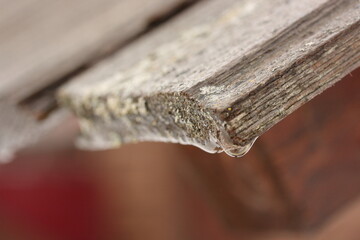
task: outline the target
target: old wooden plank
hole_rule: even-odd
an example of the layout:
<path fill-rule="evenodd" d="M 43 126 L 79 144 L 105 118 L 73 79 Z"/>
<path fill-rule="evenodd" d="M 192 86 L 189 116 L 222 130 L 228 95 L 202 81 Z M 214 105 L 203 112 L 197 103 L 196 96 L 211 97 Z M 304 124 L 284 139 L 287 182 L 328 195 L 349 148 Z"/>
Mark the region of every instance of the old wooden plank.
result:
<path fill-rule="evenodd" d="M 235 229 L 259 230 L 283 228 L 284 229 L 296 229 L 298 220 L 294 208 L 287 200 L 273 175 L 272 169 L 268 165 L 263 157 L 258 153 L 257 145 L 240 161 L 225 154 L 214 154 L 210 155 L 202 151 L 187 146 L 180 149 L 186 154 L 181 162 L 177 163 L 180 171 L 186 173 L 184 177 L 190 189 L 192 189 L 192 194 L 201 198 L 215 209 L 218 217 L 230 228 Z"/>
<path fill-rule="evenodd" d="M 68 119 L 68 114 L 63 111 L 58 112 L 45 121 L 40 123 L 32 116 L 26 112 L 13 106 L 14 105 L 5 101 L 0 101 L 0 108 L 1 112 L 0 117 L 0 162 L 5 162 L 12 159 L 14 152 L 17 150 L 36 142 L 36 141 L 50 129 L 58 125 L 60 120 Z"/>
<path fill-rule="evenodd" d="M 26 113 L 33 113 L 40 119 L 47 117 L 47 113 L 55 107 L 54 92 L 61 82 L 66 80 L 93 63 L 100 58 L 125 45 L 148 30 L 154 22 L 158 21 L 182 7 L 193 2 L 192 0 L 157 0 L 153 1 L 139 0 L 120 1 L 116 0 L 83 0 L 71 1 L 31 0 L 17 1 L 0 0 L 0 102 L 0 126 L 1 130 L 0 143 L 0 152 L 8 153 L 10 146 L 17 148 L 34 141 L 47 126 L 47 122 L 38 123 Z M 18 105 L 25 106 L 28 111 L 23 111 Z M 17 125 L 21 122 L 21 128 Z"/>
<path fill-rule="evenodd" d="M 18 101 L 32 94 L 43 87 L 86 64 L 93 62 L 96 58 L 113 50 L 145 29 L 150 22 L 159 15 L 163 14 L 185 1 L 177 0 L 164 1 L 162 0 L 150 1 L 139 0 L 133 1 L 99 0 L 61 1 L 37 0 L 15 1 L 1 0 L 0 39 L 0 78 L 2 82 L 0 89 L 0 97 Z M 26 87 L 19 88 L 19 84 Z"/>
<path fill-rule="evenodd" d="M 300 224 L 302 228 L 315 229 L 319 227 L 333 215 L 359 197 L 360 191 L 360 143 L 360 123 L 358 117 L 360 113 L 360 95 L 358 91 L 360 87 L 360 68 L 339 83 L 316 99 L 293 114 L 282 123 L 278 124 L 260 138 L 259 143 L 263 147 L 265 155 L 272 164 L 286 190 L 289 199 L 298 210 L 300 217 Z"/>
<path fill-rule="evenodd" d="M 217 1 L 205 1 L 198 5 L 181 18 L 171 22 L 146 38 L 133 44 L 126 49 L 81 76 L 62 89 L 59 98 L 63 105 L 72 108 L 80 120 L 84 135 L 79 142 L 80 146 L 90 148 L 103 148 L 114 147 L 127 142 L 155 140 L 177 142 L 196 145 L 210 152 L 225 151 L 234 156 L 241 156 L 247 151 L 256 138 L 293 111 L 339 80 L 347 73 L 360 65 L 360 2 L 351 0 L 325 0 L 311 1 L 279 0 L 255 1 L 251 0 L 237 1 L 233 0 Z"/>

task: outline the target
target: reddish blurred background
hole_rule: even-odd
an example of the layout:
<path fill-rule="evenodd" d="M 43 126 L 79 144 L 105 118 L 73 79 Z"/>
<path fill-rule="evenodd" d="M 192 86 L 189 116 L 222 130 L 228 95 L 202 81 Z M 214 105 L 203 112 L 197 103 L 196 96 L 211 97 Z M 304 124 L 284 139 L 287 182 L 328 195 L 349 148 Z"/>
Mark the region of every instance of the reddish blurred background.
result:
<path fill-rule="evenodd" d="M 75 240 L 116 239 L 205 239 L 209 240 L 236 239 L 360 239 L 360 203 L 357 199 L 360 189 L 360 70 L 356 70 L 342 81 L 297 111 L 259 138 L 250 152 L 243 158 L 237 159 L 221 154 L 212 155 L 190 146 L 159 143 L 144 143 L 124 146 L 117 150 L 98 152 L 88 152 L 77 150 L 72 145 L 77 132 L 76 120 L 69 121 L 53 131 L 35 146 L 20 152 L 12 162 L 0 166 L 0 239 L 42 239 L 51 240 L 60 239 Z"/>

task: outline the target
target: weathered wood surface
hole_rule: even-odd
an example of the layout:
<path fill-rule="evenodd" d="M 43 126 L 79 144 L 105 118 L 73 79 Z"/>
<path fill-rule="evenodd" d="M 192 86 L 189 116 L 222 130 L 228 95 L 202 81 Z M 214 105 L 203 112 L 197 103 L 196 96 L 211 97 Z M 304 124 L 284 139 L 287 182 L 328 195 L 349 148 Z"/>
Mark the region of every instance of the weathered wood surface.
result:
<path fill-rule="evenodd" d="M 294 113 L 281 123 L 275 126 L 259 139 L 259 145 L 263 147 L 263 151 L 267 161 L 271 162 L 288 196 L 288 200 L 296 207 L 299 215 L 299 223 L 303 228 L 315 229 L 328 220 L 336 212 L 342 209 L 360 196 L 360 123 L 359 119 L 360 113 L 360 70 L 359 68 L 334 87 L 330 89 L 317 98 Z"/>
<path fill-rule="evenodd" d="M 360 2 L 356 0 L 319 0 L 291 1 L 279 0 L 273 1 L 247 0 L 241 1 L 229 0 L 219 1 L 213 0 L 200 3 L 178 19 L 170 22 L 145 38 L 138 41 L 79 77 L 61 90 L 59 98 L 63 105 L 71 108 L 80 119 L 83 132 L 83 136 L 79 142 L 80 146 L 91 148 L 105 148 L 117 146 L 121 143 L 152 140 L 177 142 L 196 145 L 210 152 L 225 151 L 232 155 L 239 156 L 245 153 L 256 138 L 289 114 L 339 80 L 346 74 L 360 65 Z"/>
<path fill-rule="evenodd" d="M 199 194 L 208 191 L 204 201 L 210 201 L 229 225 L 236 229 L 245 225 L 249 228 L 255 224 L 257 232 L 265 227 L 295 229 L 303 231 L 318 231 L 340 212 L 360 196 L 360 122 L 358 118 L 360 114 L 360 95 L 357 91 L 360 87 L 360 67 L 334 87 L 325 92 L 292 114 L 260 137 L 252 150 L 240 160 L 228 157 L 223 154 L 209 155 L 189 148 L 190 153 L 179 165 L 190 164 L 189 170 L 194 172 L 188 179 L 189 184 L 195 188 L 194 194 Z"/>
<path fill-rule="evenodd" d="M 30 116 L 29 112 L 39 118 L 44 118 L 48 112 L 55 107 L 54 94 L 56 87 L 73 75 L 92 64 L 100 58 L 125 45 L 148 30 L 151 26 L 149 25 L 186 4 L 193 2 L 192 0 L 128 0 L 124 1 L 112 0 L 68 0 L 62 1 L 40 0 L 0 0 L 0 112 L 0 155 L 9 155 L 9 147 L 18 148 L 28 144 L 40 136 L 50 123 L 46 121 L 39 123 Z M 17 106 L 22 104 L 23 108 Z M 27 111 L 22 111 L 24 107 Z"/>

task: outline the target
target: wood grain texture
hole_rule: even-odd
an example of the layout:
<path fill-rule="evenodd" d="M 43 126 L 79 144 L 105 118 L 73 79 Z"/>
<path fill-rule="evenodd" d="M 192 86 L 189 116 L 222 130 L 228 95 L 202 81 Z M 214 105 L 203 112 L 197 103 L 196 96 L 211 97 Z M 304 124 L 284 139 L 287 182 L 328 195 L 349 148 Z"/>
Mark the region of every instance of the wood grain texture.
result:
<path fill-rule="evenodd" d="M 360 124 L 359 120 L 360 112 L 360 95 L 358 91 L 360 87 L 360 70 L 359 68 L 334 87 L 317 98 L 309 104 L 294 113 L 281 123 L 274 127 L 261 138 L 258 143 L 263 147 L 267 160 L 271 162 L 285 189 L 289 199 L 298 210 L 300 226 L 307 229 L 316 229 L 329 219 L 332 215 L 340 210 L 359 197 L 360 191 Z"/>
<path fill-rule="evenodd" d="M 11 147 L 16 149 L 29 144 L 42 135 L 51 124 L 46 121 L 38 122 L 31 117 L 31 111 L 27 111 L 18 106 L 29 99 L 32 101 L 27 106 L 35 113 L 36 117 L 41 119 L 47 117 L 47 112 L 57 106 L 53 96 L 59 84 L 113 51 L 122 47 L 148 30 L 149 26 L 183 4 L 194 1 L 190 0 L 156 0 L 152 1 L 140 0 L 67 0 L 63 1 L 41 0 L 0 0 L 0 109 L 1 113 L 0 120 L 1 135 L 0 140 L 0 151 L 5 153 L 1 155 L 9 155 Z M 40 92 L 42 97 L 33 99 Z M 54 115 L 49 122 L 53 122 Z M 64 118 L 59 118 L 59 122 Z"/>
<path fill-rule="evenodd" d="M 178 168 L 184 173 L 184 177 L 189 187 L 193 191 L 190 195 L 199 197 L 213 208 L 220 220 L 224 222 L 227 228 L 238 231 L 240 230 L 251 231 L 263 231 L 271 229 L 296 229 L 298 226 L 298 221 L 294 206 L 291 206 L 279 185 L 272 171 L 271 167 L 259 152 L 256 144 L 249 153 L 240 161 L 225 154 L 214 154 L 210 155 L 200 150 L 187 146 L 181 148 L 186 155 L 178 164 Z"/>
<path fill-rule="evenodd" d="M 360 95 L 358 91 L 360 84 L 360 68 L 350 74 L 342 81 L 301 108 L 272 128 L 261 137 L 250 151 L 241 159 L 232 158 L 224 154 L 216 154 L 210 155 L 190 147 L 179 146 L 187 155 L 179 164 L 178 169 L 185 169 L 184 165 L 188 167 L 186 178 L 189 185 L 194 189 L 192 195 L 201 195 L 204 201 L 209 202 L 231 229 L 252 231 L 256 234 L 267 229 L 285 229 L 297 232 L 312 234 L 327 226 L 329 220 L 338 218 L 338 214 L 359 198 L 360 190 L 360 123 L 358 119 L 360 115 Z M 345 233 L 345 228 L 338 231 Z"/>
<path fill-rule="evenodd" d="M 77 78 L 61 90 L 59 98 L 63 105 L 72 109 L 80 119 L 83 131 L 83 138 L 78 142 L 80 146 L 90 148 L 102 148 L 115 147 L 123 143 L 138 141 L 169 141 L 196 145 L 210 152 L 225 151 L 234 156 L 240 156 L 246 153 L 256 138 L 296 109 L 332 85 L 346 74 L 360 65 L 360 2 L 351 0 L 261 1 L 237 1 L 233 0 L 217 1 L 213 0 L 200 3 L 180 18 L 170 22 L 151 34 Z"/>

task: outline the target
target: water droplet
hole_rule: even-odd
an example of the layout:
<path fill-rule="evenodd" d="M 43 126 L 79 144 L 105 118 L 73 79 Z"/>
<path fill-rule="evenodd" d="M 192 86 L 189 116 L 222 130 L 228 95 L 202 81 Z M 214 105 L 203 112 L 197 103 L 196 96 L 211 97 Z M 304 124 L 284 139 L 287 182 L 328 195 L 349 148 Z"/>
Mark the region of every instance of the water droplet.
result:
<path fill-rule="evenodd" d="M 238 158 L 243 156 L 247 153 L 248 153 L 251 148 L 256 140 L 256 138 L 248 144 L 244 146 L 234 146 L 231 148 L 224 148 L 224 152 L 230 156 L 232 157 L 236 157 Z"/>
<path fill-rule="evenodd" d="M 176 125 L 172 125 L 172 129 L 161 129 L 153 126 L 157 124 L 160 126 L 166 126 L 171 124 L 165 121 L 166 119 L 159 123 L 158 120 L 150 119 L 148 121 L 148 126 L 139 124 L 126 117 L 121 117 L 116 119 L 113 123 L 105 123 L 101 121 L 92 121 L 84 119 L 80 119 L 80 124 L 82 133 L 77 142 L 77 146 L 82 149 L 93 150 L 100 150 L 116 148 L 125 143 L 149 141 L 168 142 L 179 143 L 185 145 L 193 145 L 209 153 L 215 153 L 224 152 L 233 157 L 242 157 L 250 150 L 256 138 L 248 144 L 244 146 L 239 145 L 235 145 L 225 129 L 220 129 L 220 132 L 214 133 L 209 131 L 208 136 L 210 137 L 205 140 L 192 137 L 188 137 L 182 129 L 178 129 Z"/>

